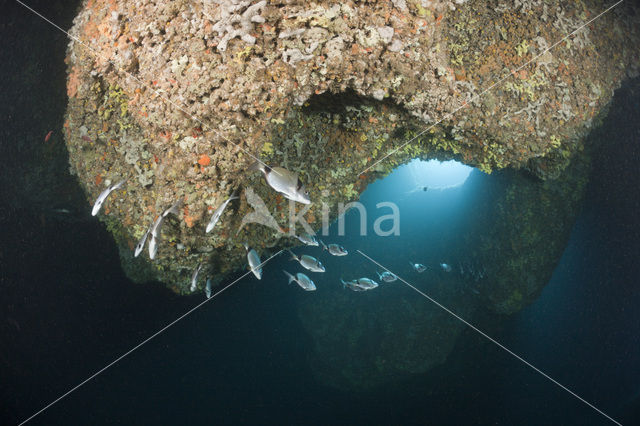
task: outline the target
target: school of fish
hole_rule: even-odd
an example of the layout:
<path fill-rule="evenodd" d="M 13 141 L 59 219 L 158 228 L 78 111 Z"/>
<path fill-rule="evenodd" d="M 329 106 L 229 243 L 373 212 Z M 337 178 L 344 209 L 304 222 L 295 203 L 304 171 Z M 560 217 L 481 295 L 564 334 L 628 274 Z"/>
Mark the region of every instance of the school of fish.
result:
<path fill-rule="evenodd" d="M 274 190 L 288 199 L 304 204 L 311 204 L 309 194 L 297 174 L 281 167 L 271 167 L 259 162 L 254 162 L 247 171 L 260 171 L 266 183 Z M 134 257 L 138 257 L 142 252 L 147 241 L 150 260 L 155 259 L 161 239 L 162 225 L 169 214 L 177 215 L 184 200 L 180 199 L 153 220 L 135 247 Z M 326 244 L 307 232 L 293 236 L 306 246 L 321 246 L 322 251 L 326 251 L 333 256 L 341 257 L 348 255 L 348 251 L 341 245 L 333 243 Z M 297 255 L 289 249 L 291 259 L 296 261 L 306 270 L 316 273 L 325 273 L 325 267 L 319 259 L 307 254 Z M 244 246 L 250 271 L 259 281 L 262 277 L 263 264 L 257 251 L 245 242 Z M 377 282 L 367 277 L 363 277 L 347 281 L 340 279 L 342 286 L 356 292 L 369 291 L 380 286 Z M 127 180 L 123 179 L 110 185 L 100 193 L 93 206 L 92 215 L 96 216 L 111 193 L 123 188 Z M 299 272 L 292 274 L 283 270 L 289 284 L 295 282 L 305 291 L 316 291 L 316 285 L 306 274 Z M 211 232 L 232 200 L 240 199 L 235 189 L 228 198 L 215 210 L 205 228 L 205 233 Z M 458 267 L 461 275 L 471 275 L 477 281 L 485 276 L 486 270 L 460 263 Z M 198 289 L 198 278 L 204 266 L 200 261 L 192 273 L 189 291 L 194 292 Z M 382 272 L 375 271 L 380 281 L 390 283 L 397 280 L 398 276 L 386 269 Z M 207 298 L 212 298 L 212 279 L 207 275 L 204 291 Z M 428 268 L 424 264 L 408 262 L 416 273 L 424 273 Z M 448 274 L 454 269 L 448 263 L 438 263 L 441 270 Z"/>

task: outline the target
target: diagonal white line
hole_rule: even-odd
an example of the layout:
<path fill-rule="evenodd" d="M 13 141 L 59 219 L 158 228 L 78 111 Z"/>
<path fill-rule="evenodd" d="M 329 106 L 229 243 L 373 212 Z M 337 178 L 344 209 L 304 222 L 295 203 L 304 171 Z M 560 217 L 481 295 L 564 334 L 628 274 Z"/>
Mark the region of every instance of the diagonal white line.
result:
<path fill-rule="evenodd" d="M 117 72 L 122 72 L 136 81 L 141 85 L 147 88 L 163 100 L 181 111 L 204 128 L 208 129 L 226 141 L 232 144 L 247 154 L 261 164 L 265 166 L 267 165 L 250 152 L 238 144 L 232 141 L 206 123 L 188 112 L 184 104 L 181 105 L 171 100 L 160 91 L 147 84 L 131 73 L 123 69 L 110 59 L 104 57 L 98 52 L 90 46 L 75 37 L 55 23 L 20 0 L 14 0 L 18 3 L 48 23 L 62 32 L 68 37 L 88 50 L 96 57 L 101 58 L 112 64 Z M 276 170 L 275 174 L 279 174 Z"/>
<path fill-rule="evenodd" d="M 466 107 L 472 102 L 491 90 L 522 69 L 527 66 L 540 57 L 545 54 L 570 37 L 605 14 L 624 1 L 620 0 L 609 7 L 602 12 L 561 39 L 559 40 L 524 64 L 512 70 L 505 76 L 478 94 L 474 95 L 469 101 L 463 101 L 461 105 L 452 111 L 446 114 L 439 120 L 422 131 L 407 141 L 399 147 L 395 148 L 378 160 L 363 170 L 357 175 L 362 175 L 375 166 L 424 134 L 442 122 L 451 118 L 460 110 Z"/>
<path fill-rule="evenodd" d="M 622 426 L 620 423 L 578 395 L 574 392 L 551 377 L 497 341 L 437 301 L 409 283 L 398 275 L 371 258 L 359 250 L 355 250 L 364 257 L 381 268 L 394 274 L 402 282 L 449 314 L 469 327 L 499 347 L 526 365 L 581 401 L 617 425 Z"/>
<path fill-rule="evenodd" d="M 114 365 L 151 340 L 156 337 L 181 320 L 186 317 L 217 296 L 254 271 L 250 270 L 238 278 L 218 291 L 209 298 L 206 299 L 170 323 L 117 358 L 62 395 L 26 419 L 19 423 L 19 426 L 23 425 L 31 420 L 61 400 Z M 282 253 L 282 249 L 260 264 L 255 269 L 260 268 L 272 259 Z"/>

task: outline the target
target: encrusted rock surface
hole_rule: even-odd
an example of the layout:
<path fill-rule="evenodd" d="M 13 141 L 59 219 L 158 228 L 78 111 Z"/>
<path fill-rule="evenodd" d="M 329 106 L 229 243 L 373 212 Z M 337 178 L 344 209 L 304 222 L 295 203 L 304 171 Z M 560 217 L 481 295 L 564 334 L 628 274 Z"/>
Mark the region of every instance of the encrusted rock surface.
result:
<path fill-rule="evenodd" d="M 178 220 L 170 219 L 157 261 L 140 279 L 159 278 L 183 292 L 188 284 L 189 270 L 206 257 L 219 277 L 241 265 L 243 252 L 233 235 L 238 224 L 233 218 L 250 211 L 244 200 L 232 207 L 211 236 L 202 232 L 209 215 L 239 184 L 254 185 L 273 211 L 282 210 L 281 201 L 254 177 L 242 172 L 256 157 L 300 171 L 315 202 L 306 215 L 310 222 L 320 218 L 320 200 L 332 204 L 357 196 L 369 181 L 412 157 L 456 158 L 485 171 L 503 167 L 526 168 L 542 178 L 557 176 L 580 145 L 595 116 L 601 111 L 622 79 L 638 72 L 638 19 L 628 5 L 621 5 L 545 53 L 545 49 L 603 10 L 599 2 L 503 1 L 438 2 L 430 1 L 333 2 L 161 1 L 88 0 L 76 18 L 68 53 L 68 113 L 65 132 L 72 167 L 92 200 L 110 182 L 128 175 L 126 189 L 107 203 L 104 217 L 123 248 L 123 263 L 131 276 L 145 263 L 126 254 L 156 215 L 180 197 L 186 202 Z M 327 107 L 336 103 L 332 96 L 346 93 L 359 100 L 346 112 L 318 108 L 313 115 L 304 106 L 320 95 Z M 239 237 L 256 247 L 277 245 L 281 234 L 247 227 Z M 408 140 L 412 142 L 361 177 L 359 172 Z"/>

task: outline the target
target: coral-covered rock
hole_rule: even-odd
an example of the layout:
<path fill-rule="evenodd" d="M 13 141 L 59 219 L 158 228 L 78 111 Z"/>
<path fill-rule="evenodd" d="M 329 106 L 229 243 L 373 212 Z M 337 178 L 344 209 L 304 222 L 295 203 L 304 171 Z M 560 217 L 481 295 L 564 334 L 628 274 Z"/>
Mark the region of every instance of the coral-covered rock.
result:
<path fill-rule="evenodd" d="M 638 16 L 626 2 L 559 42 L 603 10 L 600 2 L 456 1 L 305 2 L 301 1 L 250 2 L 241 0 L 156 2 L 148 0 L 87 0 L 75 21 L 68 53 L 68 114 L 65 134 L 72 168 L 92 201 L 109 184 L 127 176 L 126 186 L 105 203 L 104 217 L 122 249 L 123 263 L 129 274 L 139 280 L 158 278 L 182 293 L 188 290 L 191 269 L 205 259 L 219 281 L 244 263 L 244 250 L 238 242 L 247 241 L 265 256 L 283 244 L 282 233 L 263 226 L 248 226 L 235 236 L 241 218 L 251 210 L 244 198 L 229 207 L 212 234 L 203 233 L 209 216 L 240 184 L 253 187 L 286 229 L 286 205 L 255 176 L 244 172 L 256 157 L 300 172 L 315 202 L 306 213 L 309 222 L 320 221 L 322 201 L 332 205 L 356 196 L 372 180 L 411 158 L 455 158 L 486 171 L 507 167 L 526 168 L 542 178 L 557 177 L 577 150 L 597 113 L 601 112 L 624 77 L 638 73 Z M 168 216 L 157 259 L 149 268 L 129 253 L 156 216 L 178 199 L 185 201 L 178 217 Z M 382 162 L 376 163 L 395 147 L 400 150 Z"/>

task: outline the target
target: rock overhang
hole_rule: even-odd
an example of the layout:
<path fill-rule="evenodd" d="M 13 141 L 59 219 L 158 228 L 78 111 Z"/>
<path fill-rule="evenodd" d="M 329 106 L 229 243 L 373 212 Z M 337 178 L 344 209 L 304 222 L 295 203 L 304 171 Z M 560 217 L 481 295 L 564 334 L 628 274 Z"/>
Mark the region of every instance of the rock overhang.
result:
<path fill-rule="evenodd" d="M 544 50 L 600 10 L 597 2 L 531 4 L 521 1 L 508 8 L 501 3 L 416 2 L 332 3 L 222 1 L 215 3 L 88 1 L 77 17 L 71 33 L 93 50 L 72 41 L 69 48 L 68 115 L 65 132 L 72 168 L 92 198 L 118 176 L 130 176 L 126 192 L 107 207 L 105 220 L 119 242 L 125 269 L 139 280 L 157 278 L 186 293 L 191 269 L 205 257 L 218 280 L 243 264 L 244 253 L 235 235 L 239 219 L 250 209 L 245 200 L 235 203 L 212 235 L 202 235 L 208 216 L 236 187 L 251 185 L 285 226 L 286 206 L 256 177 L 243 173 L 254 156 L 298 171 L 317 200 L 333 205 L 355 198 L 372 181 L 412 158 L 453 158 L 488 172 L 506 167 L 525 169 L 544 179 L 558 176 L 582 146 L 584 136 L 604 110 L 614 89 L 626 75 L 638 72 L 638 53 L 628 47 L 638 39 L 634 17 L 609 14 L 550 52 Z M 150 267 L 126 254 L 156 215 L 179 197 L 186 202 L 179 216 L 167 223 L 159 260 Z M 244 228 L 242 237 L 258 248 L 281 244 L 270 229 Z M 307 215 L 312 223 L 320 217 L 316 204 Z M 344 103 L 338 112 L 325 107 L 332 102 Z M 380 163 L 376 162 L 393 149 L 399 150 Z"/>

